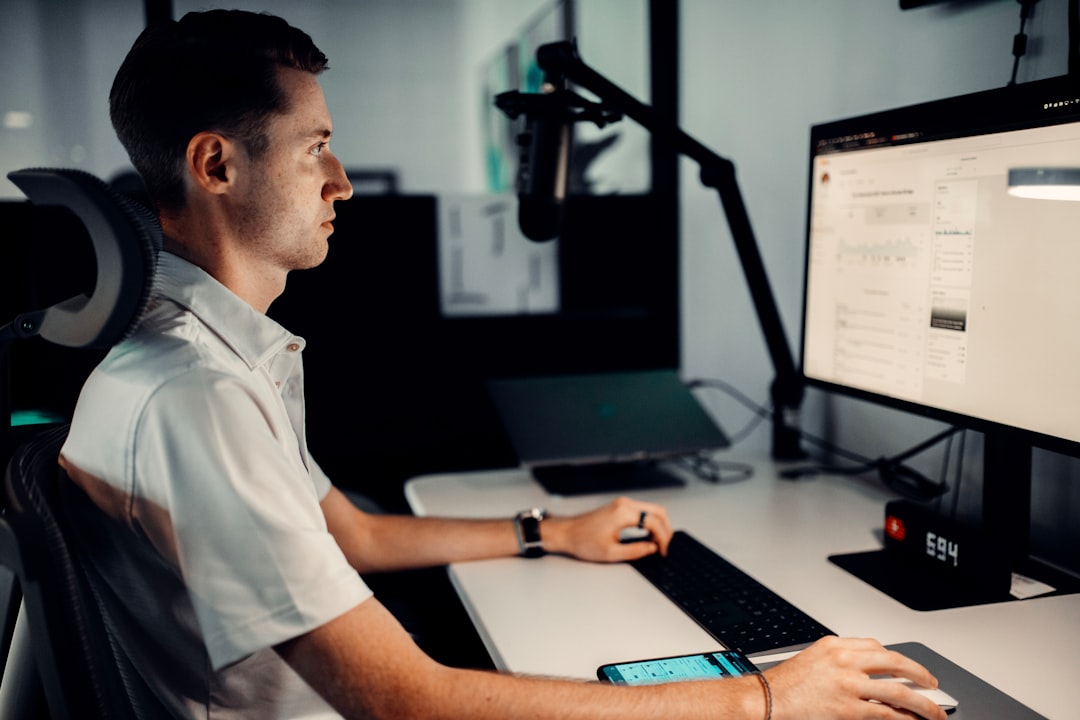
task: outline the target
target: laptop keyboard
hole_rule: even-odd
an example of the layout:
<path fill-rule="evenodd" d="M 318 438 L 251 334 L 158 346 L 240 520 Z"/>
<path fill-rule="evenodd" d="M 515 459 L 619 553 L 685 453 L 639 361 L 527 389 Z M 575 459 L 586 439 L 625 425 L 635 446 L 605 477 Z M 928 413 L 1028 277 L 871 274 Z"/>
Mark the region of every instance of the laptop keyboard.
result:
<path fill-rule="evenodd" d="M 675 532 L 667 557 L 651 555 L 630 564 L 725 647 L 740 650 L 747 654 L 804 645 L 834 633 L 683 531 Z"/>

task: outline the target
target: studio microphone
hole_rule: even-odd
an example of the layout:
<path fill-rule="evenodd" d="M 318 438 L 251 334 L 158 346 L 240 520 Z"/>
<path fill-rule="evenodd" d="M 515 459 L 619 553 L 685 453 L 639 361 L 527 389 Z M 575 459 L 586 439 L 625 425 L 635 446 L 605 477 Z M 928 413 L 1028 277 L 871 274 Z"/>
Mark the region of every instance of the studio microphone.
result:
<path fill-rule="evenodd" d="M 517 186 L 519 204 L 518 221 L 522 233 L 531 240 L 539 242 L 551 240 L 559 235 L 562 225 L 564 201 L 566 196 L 569 159 L 571 150 L 573 129 L 562 90 L 556 88 L 538 98 L 539 102 L 526 116 L 525 130 L 517 137 L 520 153 Z"/>

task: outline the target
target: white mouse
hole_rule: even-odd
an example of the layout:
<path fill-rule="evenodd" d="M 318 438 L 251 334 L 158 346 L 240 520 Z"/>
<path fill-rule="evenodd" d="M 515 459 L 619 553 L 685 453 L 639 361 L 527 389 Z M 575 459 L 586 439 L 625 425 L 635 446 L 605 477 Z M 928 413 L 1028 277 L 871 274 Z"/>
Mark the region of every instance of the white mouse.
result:
<path fill-rule="evenodd" d="M 958 701 L 950 695 L 939 688 L 933 689 L 920 686 L 907 679 L 891 677 L 881 679 L 903 683 L 916 692 L 926 697 L 934 702 L 940 707 L 948 712 L 955 710 L 958 705 Z"/>
<path fill-rule="evenodd" d="M 651 533 L 648 529 L 632 526 L 621 529 L 619 536 L 621 544 L 644 541 L 651 539 Z"/>

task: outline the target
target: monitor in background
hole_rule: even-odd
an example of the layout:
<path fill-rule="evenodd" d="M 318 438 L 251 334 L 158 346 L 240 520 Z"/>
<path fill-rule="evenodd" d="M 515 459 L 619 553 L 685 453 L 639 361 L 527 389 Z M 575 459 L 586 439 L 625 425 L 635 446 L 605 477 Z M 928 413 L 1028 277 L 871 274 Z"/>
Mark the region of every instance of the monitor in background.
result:
<path fill-rule="evenodd" d="M 1007 195 L 1007 174 L 1014 167 L 1080 165 L 1080 94 L 1074 81 L 1062 78 L 1014 86 L 817 125 L 812 128 L 802 355 L 802 371 L 809 384 L 976 429 L 985 434 L 982 525 L 977 552 L 1006 555 L 1014 570 L 1028 559 L 1032 445 L 1080 457 L 1080 297 L 1076 279 L 1080 270 L 1080 203 L 1024 200 Z"/>

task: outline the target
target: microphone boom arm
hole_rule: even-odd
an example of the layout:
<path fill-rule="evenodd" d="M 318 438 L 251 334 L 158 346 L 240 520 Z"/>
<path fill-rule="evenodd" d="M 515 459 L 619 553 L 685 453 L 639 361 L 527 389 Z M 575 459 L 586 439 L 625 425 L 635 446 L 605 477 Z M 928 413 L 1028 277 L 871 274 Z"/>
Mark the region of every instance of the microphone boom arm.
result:
<path fill-rule="evenodd" d="M 537 64 L 549 76 L 566 78 L 596 95 L 604 105 L 634 120 L 653 136 L 671 145 L 678 152 L 699 164 L 702 184 L 717 191 L 731 232 L 775 372 L 770 391 L 772 407 L 772 456 L 776 459 L 797 459 L 804 456 L 800 447 L 799 410 L 804 392 L 804 384 L 795 364 L 736 177 L 734 163 L 716 154 L 675 125 L 662 119 L 653 108 L 641 102 L 581 61 L 573 41 L 563 41 L 540 46 L 537 51 Z"/>
<path fill-rule="evenodd" d="M 523 116 L 563 114 L 566 122 L 588 121 L 600 128 L 622 119 L 622 115 L 602 104 L 590 101 L 568 89 L 559 88 L 547 93 L 524 93 L 517 91 L 508 91 L 496 95 L 495 103 L 511 120 Z"/>

